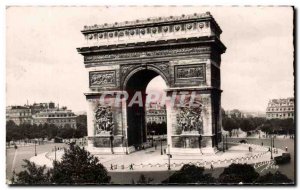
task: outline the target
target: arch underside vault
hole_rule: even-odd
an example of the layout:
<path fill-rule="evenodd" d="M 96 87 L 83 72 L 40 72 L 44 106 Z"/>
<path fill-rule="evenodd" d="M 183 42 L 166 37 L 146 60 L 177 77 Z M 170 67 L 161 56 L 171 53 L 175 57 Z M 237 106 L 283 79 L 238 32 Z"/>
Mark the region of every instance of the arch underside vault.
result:
<path fill-rule="evenodd" d="M 90 151 L 98 153 L 129 153 L 135 150 L 134 146 L 139 146 L 146 142 L 145 109 L 144 100 L 142 106 L 138 105 L 129 106 L 129 102 L 137 91 L 141 91 L 142 99 L 146 98 L 145 90 L 149 82 L 155 77 L 159 75 L 163 78 L 167 86 L 166 97 L 172 99 L 181 100 L 184 93 L 183 104 L 178 105 L 166 104 L 167 114 L 167 140 L 171 153 L 185 154 L 189 153 L 198 154 L 206 153 L 213 154 L 216 150 L 216 145 L 221 139 L 221 116 L 220 107 L 221 103 L 220 72 L 221 55 L 226 49 L 219 39 L 220 32 L 212 16 L 195 20 L 176 21 L 168 24 L 170 28 L 174 26 L 173 33 L 177 31 L 176 22 L 181 22 L 182 29 L 186 34 L 191 31 L 190 37 L 181 38 L 175 37 L 171 39 L 152 41 L 146 39 L 142 42 L 130 43 L 107 44 L 98 46 L 77 48 L 78 52 L 84 56 L 85 66 L 89 73 L 89 92 L 85 93 L 88 106 L 88 146 Z M 122 101 L 109 106 L 100 101 L 102 96 L 108 93 L 110 94 L 105 96 L 107 101 L 112 101 L 121 97 Z M 86 35 L 101 32 L 97 29 L 82 32 Z M 155 35 L 159 35 L 165 30 L 158 29 L 167 23 L 160 23 Z M 197 106 L 190 107 L 188 103 L 192 97 Z M 195 27 L 200 22 L 206 23 L 195 28 L 190 26 L 188 22 L 193 22 Z M 127 26 L 139 30 L 139 25 Z M 103 29 L 106 33 L 117 28 Z M 127 92 L 129 99 L 120 94 Z M 132 36 L 144 34 L 129 34 L 133 40 Z M 125 31 L 125 39 L 127 34 Z"/>

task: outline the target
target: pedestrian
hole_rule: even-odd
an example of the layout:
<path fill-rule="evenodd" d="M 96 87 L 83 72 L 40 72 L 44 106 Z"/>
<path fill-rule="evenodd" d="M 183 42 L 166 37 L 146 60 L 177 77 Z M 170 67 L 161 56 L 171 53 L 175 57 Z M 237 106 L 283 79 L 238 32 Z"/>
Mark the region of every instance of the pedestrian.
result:
<path fill-rule="evenodd" d="M 263 143 L 263 142 L 261 142 L 261 146 L 265 145 Z"/>
<path fill-rule="evenodd" d="M 157 144 L 155 142 L 155 146 L 154 144 L 155 147 L 155 150 L 157 150 Z"/>
<path fill-rule="evenodd" d="M 212 163 L 211 166 L 211 170 L 214 170 L 214 167 Z"/>
<path fill-rule="evenodd" d="M 249 145 L 249 152 L 251 152 L 251 147 Z"/>
<path fill-rule="evenodd" d="M 113 165 L 111 164 L 110 170 L 113 170 Z"/>
<path fill-rule="evenodd" d="M 130 170 L 133 170 L 133 164 L 130 164 L 129 167 Z"/>
<path fill-rule="evenodd" d="M 288 151 L 288 147 L 285 147 L 286 153 Z"/>

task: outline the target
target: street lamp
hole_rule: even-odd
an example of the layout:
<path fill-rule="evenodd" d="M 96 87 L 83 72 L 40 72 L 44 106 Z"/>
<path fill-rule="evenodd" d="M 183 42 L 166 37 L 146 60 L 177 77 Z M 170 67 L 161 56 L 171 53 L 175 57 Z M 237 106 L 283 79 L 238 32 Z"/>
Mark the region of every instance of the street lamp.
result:
<path fill-rule="evenodd" d="M 161 155 L 163 155 L 162 140 L 162 138 L 160 139 L 161 149 Z"/>
<path fill-rule="evenodd" d="M 271 144 L 270 148 L 271 154 L 271 159 L 273 159 L 273 156 L 272 151 L 273 153 L 272 148 L 272 135 L 270 136 L 271 138 Z"/>
<path fill-rule="evenodd" d="M 226 146 L 225 149 L 228 150 L 228 144 L 227 137 L 228 135 L 226 133 L 225 137 L 226 141 L 225 146 Z"/>
<path fill-rule="evenodd" d="M 125 140 L 126 151 L 126 155 L 130 154 L 128 152 L 128 139 Z"/>
<path fill-rule="evenodd" d="M 112 131 L 111 134 L 110 138 L 111 146 L 111 151 L 113 155 L 114 153 L 113 148 L 113 144 L 114 136 L 112 135 Z"/>
<path fill-rule="evenodd" d="M 201 150 L 202 144 L 201 146 L 202 136 L 200 133 L 199 140 L 199 147 Z"/>
<path fill-rule="evenodd" d="M 34 143 L 35 141 L 35 156 L 37 156 L 36 147 L 36 143 L 37 143 L 35 139 Z"/>
<path fill-rule="evenodd" d="M 222 135 L 223 147 L 223 152 L 225 152 L 225 144 L 224 146 L 225 140 L 224 135 Z"/>
<path fill-rule="evenodd" d="M 170 146 L 168 143 L 168 155 L 167 153 L 168 157 L 168 170 L 171 170 L 170 165 L 170 160 L 172 157 L 172 155 L 170 153 Z"/>
<path fill-rule="evenodd" d="M 154 137 L 155 131 L 150 132 L 152 133 L 152 147 L 154 146 L 154 142 L 153 141 L 154 141 Z"/>
<path fill-rule="evenodd" d="M 55 163 L 56 161 L 56 145 L 55 147 Z"/>

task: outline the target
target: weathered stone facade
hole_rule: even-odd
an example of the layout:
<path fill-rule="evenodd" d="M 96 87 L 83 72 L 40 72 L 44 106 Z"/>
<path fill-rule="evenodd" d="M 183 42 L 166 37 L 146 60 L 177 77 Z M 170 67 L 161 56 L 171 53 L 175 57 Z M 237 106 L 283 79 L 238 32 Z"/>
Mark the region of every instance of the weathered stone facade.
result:
<path fill-rule="evenodd" d="M 155 77 L 159 75 L 165 80 L 168 88 L 166 92 L 168 98 L 175 94 L 184 93 L 190 98 L 190 94 L 195 93 L 199 107 L 194 108 L 166 105 L 167 113 L 168 142 L 171 148 L 171 153 L 214 153 L 216 144 L 220 141 L 221 123 L 221 116 L 220 107 L 221 102 L 220 73 L 221 54 L 225 52 L 226 48 L 220 40 L 221 30 L 210 13 L 185 15 L 180 17 L 156 18 L 120 23 L 89 26 L 85 26 L 82 32 L 85 37 L 86 43 L 83 47 L 76 49 L 84 58 L 84 63 L 89 73 L 90 92 L 85 94 L 88 102 L 88 128 L 89 150 L 100 153 L 127 153 L 135 149 L 133 147 L 146 141 L 145 108 L 128 107 L 128 101 L 124 100 L 117 106 L 106 107 L 99 100 L 103 93 L 111 93 L 105 97 L 107 101 L 113 100 L 122 92 L 132 93 L 138 90 L 145 96 L 145 90 L 148 83 Z"/>

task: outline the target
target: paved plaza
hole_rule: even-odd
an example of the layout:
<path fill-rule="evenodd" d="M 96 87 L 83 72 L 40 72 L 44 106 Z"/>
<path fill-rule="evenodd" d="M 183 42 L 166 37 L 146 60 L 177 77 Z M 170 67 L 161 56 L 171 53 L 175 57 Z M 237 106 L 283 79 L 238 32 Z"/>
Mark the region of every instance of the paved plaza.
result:
<path fill-rule="evenodd" d="M 253 164 L 263 162 L 269 162 L 271 157 L 268 147 L 259 145 L 249 144 L 230 143 L 228 150 L 224 152 L 220 151 L 213 155 L 172 155 L 172 158 L 170 160 L 170 164 L 171 170 L 178 170 L 185 164 L 194 164 L 198 166 L 202 166 L 209 169 L 212 167 L 214 168 L 225 167 L 233 163 L 244 163 Z M 168 156 L 165 154 L 161 156 L 161 149 L 159 148 L 155 149 L 154 147 L 135 152 L 128 155 L 112 155 L 110 154 L 96 155 L 99 159 L 102 164 L 110 171 L 124 172 L 133 171 L 164 171 L 168 169 Z M 52 152 L 45 152 L 31 158 L 30 160 L 34 162 L 39 165 L 45 165 L 48 167 L 52 167 L 52 163 L 55 158 L 55 153 L 51 151 Z M 60 150 L 56 152 L 56 158 L 59 162 L 63 154 L 64 150 Z M 283 150 L 279 149 L 277 153 L 273 153 L 273 156 L 277 156 L 282 154 Z M 249 152 L 249 147 L 251 147 L 253 151 Z"/>

